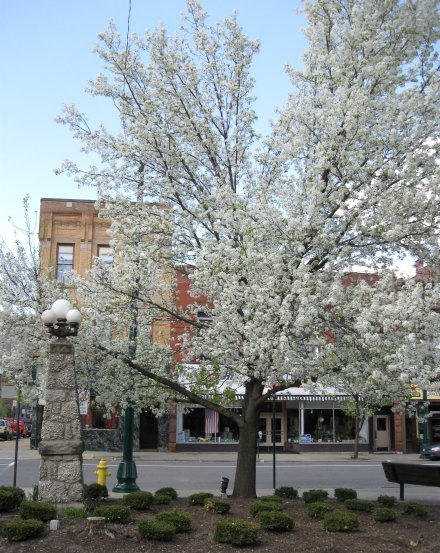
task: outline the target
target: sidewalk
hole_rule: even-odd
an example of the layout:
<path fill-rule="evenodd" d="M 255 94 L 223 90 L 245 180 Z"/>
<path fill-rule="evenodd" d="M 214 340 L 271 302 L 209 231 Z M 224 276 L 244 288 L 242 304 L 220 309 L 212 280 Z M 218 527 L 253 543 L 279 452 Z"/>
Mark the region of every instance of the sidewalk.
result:
<path fill-rule="evenodd" d="M 207 461 L 218 462 L 227 461 L 232 462 L 236 460 L 237 452 L 217 451 L 213 450 L 208 452 L 201 451 L 173 453 L 166 451 L 133 451 L 133 458 L 137 461 Z M 288 463 L 305 462 L 346 461 L 351 461 L 351 452 L 346 452 L 294 453 L 276 452 L 276 462 Z M 387 451 L 378 453 L 369 453 L 363 452 L 359 453 L 359 461 L 378 463 L 388 459 L 393 461 L 410 462 L 419 460 L 419 453 L 397 453 Z M 103 459 L 110 461 L 117 461 L 122 459 L 122 452 L 108 451 L 84 451 L 83 460 L 87 462 Z M 23 438 L 18 441 L 18 456 L 19 460 L 39 459 L 40 455 L 36 449 L 30 449 L 29 438 Z M 15 439 L 8 442 L 0 442 L 0 460 L 13 460 L 15 456 Z M 260 462 L 272 462 L 273 456 L 272 452 L 259 453 Z"/>
<path fill-rule="evenodd" d="M 171 453 L 167 451 L 134 451 L 133 456 L 136 461 L 165 461 L 169 462 L 178 461 L 207 461 L 216 462 L 235 461 L 237 453 L 220 451 L 204 452 L 183 452 Z M 318 453 L 306 452 L 299 454 L 276 452 L 276 462 L 291 463 L 302 462 L 328 462 L 347 461 L 351 460 L 351 452 L 322 452 Z M 379 463 L 386 459 L 404 462 L 420 461 L 418 454 L 406 454 L 390 452 L 371 453 L 361 452 L 359 456 L 359 461 Z M 122 459 L 122 452 L 92 451 L 84 451 L 83 460 L 87 462 L 96 461 L 98 463 L 101 458 L 110 461 L 117 461 Z M 19 439 L 18 459 L 23 460 L 36 459 L 40 458 L 38 451 L 30 449 L 30 439 Z M 0 459 L 7 460 L 13 460 L 15 456 L 15 440 L 0 443 Z M 273 454 L 265 452 L 259 455 L 260 462 L 272 462 Z"/>

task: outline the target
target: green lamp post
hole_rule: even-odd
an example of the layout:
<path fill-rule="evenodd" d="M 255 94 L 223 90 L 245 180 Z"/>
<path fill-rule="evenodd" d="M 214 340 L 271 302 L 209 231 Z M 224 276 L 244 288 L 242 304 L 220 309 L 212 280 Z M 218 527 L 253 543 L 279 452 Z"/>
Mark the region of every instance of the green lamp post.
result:
<path fill-rule="evenodd" d="M 118 483 L 113 489 L 113 492 L 122 493 L 128 493 L 141 490 L 136 482 L 137 474 L 137 470 L 135 462 L 133 458 L 133 438 L 134 416 L 134 408 L 128 403 L 124 416 L 123 449 L 123 457 L 118 467 L 117 475 Z M 130 329 L 129 338 L 129 354 L 132 358 L 136 350 L 137 328 L 136 320 Z"/>
<path fill-rule="evenodd" d="M 118 484 L 113 488 L 113 492 L 126 493 L 137 491 L 140 489 L 136 482 L 137 474 L 137 470 L 135 462 L 133 459 L 133 433 L 134 411 L 133 407 L 129 406 L 125 409 L 124 420 L 123 451 L 123 458 L 119 465 L 117 473 Z"/>

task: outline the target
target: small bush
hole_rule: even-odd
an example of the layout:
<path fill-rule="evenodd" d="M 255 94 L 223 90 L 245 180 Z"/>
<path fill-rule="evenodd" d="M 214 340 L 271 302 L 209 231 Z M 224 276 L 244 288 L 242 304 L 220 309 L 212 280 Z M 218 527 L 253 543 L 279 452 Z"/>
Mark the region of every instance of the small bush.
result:
<path fill-rule="evenodd" d="M 308 504 L 308 516 L 312 518 L 321 519 L 328 513 L 333 511 L 333 507 L 323 502 L 317 502 Z"/>
<path fill-rule="evenodd" d="M 0 488 L 0 512 L 7 512 L 15 510 L 18 506 L 17 501 L 17 497 L 11 492 Z"/>
<path fill-rule="evenodd" d="M 397 515 L 396 516 L 396 511 L 390 508 L 375 508 L 373 511 L 373 517 L 375 521 L 382 522 L 392 522 L 396 521 Z"/>
<path fill-rule="evenodd" d="M 421 504 L 414 502 L 406 502 L 403 506 L 403 514 L 409 515 L 413 515 L 419 517 L 425 517 L 428 513 L 428 512 L 425 506 Z"/>
<path fill-rule="evenodd" d="M 73 519 L 80 518 L 86 518 L 88 513 L 87 514 L 87 509 L 83 508 L 67 507 L 64 511 L 64 516 L 67 518 Z"/>
<path fill-rule="evenodd" d="M 261 512 L 274 511 L 282 511 L 282 505 L 277 502 L 262 501 L 258 501 L 251 504 L 249 510 L 250 515 L 254 517 L 258 516 Z"/>
<path fill-rule="evenodd" d="M 153 494 L 149 492 L 145 491 L 137 491 L 128 494 L 124 496 L 123 500 L 123 504 L 135 510 L 149 510 L 153 502 Z"/>
<path fill-rule="evenodd" d="M 227 514 L 230 510 L 230 501 L 222 499 L 213 497 L 214 498 L 209 498 L 205 499 L 204 509 L 210 512 L 222 514 Z"/>
<path fill-rule="evenodd" d="M 352 513 L 343 512 L 339 511 L 335 511 L 326 514 L 323 519 L 322 526 L 324 530 L 331 532 L 349 532 L 355 530 L 359 525 L 359 521 L 356 515 Z"/>
<path fill-rule="evenodd" d="M 108 491 L 106 486 L 96 483 L 88 485 L 84 485 L 83 497 L 83 501 L 84 505 L 88 512 L 93 512 L 98 506 L 102 504 L 103 499 L 108 498 Z"/>
<path fill-rule="evenodd" d="M 357 491 L 353 489 L 349 488 L 337 488 L 334 490 L 334 494 L 337 499 L 342 502 L 349 499 L 356 499 L 357 497 Z"/>
<path fill-rule="evenodd" d="M 344 501 L 344 505 L 347 509 L 351 510 L 368 512 L 372 512 L 374 508 L 374 504 L 371 501 L 359 499 L 348 499 Z"/>
<path fill-rule="evenodd" d="M 173 540 L 175 533 L 175 526 L 169 523 L 158 521 L 157 520 L 153 521 L 141 521 L 138 526 L 139 533 L 141 538 L 155 541 L 159 541 L 168 542 Z"/>
<path fill-rule="evenodd" d="M 276 491 L 274 492 L 275 496 L 276 496 L 288 499 L 296 499 L 298 496 L 298 492 L 295 488 L 288 486 L 283 486 L 274 490 Z"/>
<path fill-rule="evenodd" d="M 258 528 L 256 525 L 244 520 L 237 519 L 233 520 L 222 520 L 217 523 L 214 529 L 213 536 L 214 540 L 220 543 L 226 543 L 237 546 L 255 545 L 258 540 Z"/>
<path fill-rule="evenodd" d="M 170 495 L 164 494 L 158 494 L 153 496 L 153 503 L 155 504 L 162 505 L 166 505 L 170 503 L 172 499 Z"/>
<path fill-rule="evenodd" d="M 94 510 L 94 515 L 97 516 L 105 517 L 106 521 L 115 523 L 126 524 L 131 522 L 131 511 L 130 507 L 123 505 L 100 505 Z"/>
<path fill-rule="evenodd" d="M 178 495 L 176 490 L 174 488 L 170 487 L 165 487 L 158 489 L 155 493 L 155 495 L 166 495 L 170 496 L 172 500 L 173 500 L 177 499 Z"/>
<path fill-rule="evenodd" d="M 265 496 L 261 496 L 259 499 L 259 501 L 264 502 L 273 502 L 281 504 L 283 503 L 283 500 L 281 496 L 271 495 L 267 495 Z"/>
<path fill-rule="evenodd" d="M 205 499 L 214 497 L 212 493 L 204 492 L 201 492 L 190 495 L 188 498 L 190 504 L 193 505 L 204 505 L 204 503 Z"/>
<path fill-rule="evenodd" d="M 97 483 L 93 483 L 89 485 L 84 485 L 84 490 L 83 497 L 86 501 L 86 499 L 100 499 L 108 497 L 108 490 L 105 485 L 101 485 Z"/>
<path fill-rule="evenodd" d="M 275 511 L 267 511 L 265 512 L 261 512 L 259 515 L 260 524 L 263 529 L 270 531 L 281 532 L 290 531 L 294 529 L 295 525 L 294 519 L 283 512 Z"/>
<path fill-rule="evenodd" d="M 34 519 L 46 522 L 56 518 L 56 507 L 51 503 L 45 502 L 27 501 L 23 501 L 19 508 L 19 513 L 22 519 Z"/>
<path fill-rule="evenodd" d="M 4 486 L 0 486 L 0 512 L 4 512 L 11 511 L 17 508 L 22 502 L 25 498 L 25 492 L 21 488 L 15 487 Z"/>
<path fill-rule="evenodd" d="M 311 490 L 303 492 L 302 498 L 307 504 L 311 503 L 320 502 L 324 501 L 328 496 L 328 492 L 324 490 L 320 489 L 311 489 Z"/>
<path fill-rule="evenodd" d="M 34 519 L 28 519 L 26 520 L 13 520 L 5 523 L 1 531 L 2 536 L 6 539 L 7 542 L 15 542 L 22 541 L 37 537 L 43 534 L 45 529 L 45 525 L 42 521 Z"/>
<path fill-rule="evenodd" d="M 177 510 L 161 512 L 156 515 L 156 521 L 165 523 L 173 525 L 176 533 L 180 533 L 187 532 L 191 530 L 191 519 L 185 512 Z"/>
<path fill-rule="evenodd" d="M 378 503 L 379 503 L 385 507 L 393 507 L 396 503 L 396 498 L 393 496 L 384 495 L 380 495 L 377 499 Z"/>

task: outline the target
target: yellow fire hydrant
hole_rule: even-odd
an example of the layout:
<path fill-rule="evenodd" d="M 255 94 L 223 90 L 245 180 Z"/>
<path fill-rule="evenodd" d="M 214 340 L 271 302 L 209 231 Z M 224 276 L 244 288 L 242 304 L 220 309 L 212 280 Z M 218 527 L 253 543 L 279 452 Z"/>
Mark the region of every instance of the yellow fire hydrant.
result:
<path fill-rule="evenodd" d="M 97 469 L 93 474 L 98 476 L 97 477 L 97 483 L 104 486 L 106 485 L 106 477 L 111 475 L 111 473 L 107 471 L 108 466 L 106 461 L 105 459 L 101 459 L 98 464 Z"/>

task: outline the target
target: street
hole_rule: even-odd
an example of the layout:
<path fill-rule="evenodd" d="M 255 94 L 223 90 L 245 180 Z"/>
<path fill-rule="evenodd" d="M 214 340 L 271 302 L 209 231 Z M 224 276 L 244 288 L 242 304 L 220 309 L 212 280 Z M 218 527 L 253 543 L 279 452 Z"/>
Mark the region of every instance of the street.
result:
<path fill-rule="evenodd" d="M 304 454 L 298 455 L 278 454 L 276 462 L 276 487 L 285 486 L 292 486 L 300 490 L 315 488 L 323 488 L 329 490 L 340 487 L 348 487 L 358 490 L 359 497 L 375 498 L 380 494 L 388 494 L 398 496 L 398 485 L 388 482 L 384 475 L 381 462 L 389 458 L 396 460 L 421 462 L 416 454 L 403 456 L 391 453 L 384 455 L 363 454 L 359 460 L 352 460 L 349 453 L 343 454 Z M 171 454 L 167 452 L 134 452 L 138 475 L 137 483 L 141 489 L 152 491 L 165 486 L 172 486 L 183 496 L 198 491 L 208 491 L 219 493 L 221 476 L 230 478 L 228 492 L 232 492 L 235 469 L 235 454 L 214 453 L 204 454 L 195 452 L 187 454 Z M 38 483 L 40 462 L 38 452 L 29 450 L 29 440 L 20 440 L 17 473 L 17 485 L 28 490 Z M 85 483 L 97 482 L 94 472 L 101 457 L 106 458 L 111 475 L 107 480 L 107 486 L 110 491 L 117 482 L 116 475 L 121 454 L 101 452 L 85 452 L 83 467 Z M 273 473 L 272 456 L 264 453 L 257 462 L 257 491 L 259 495 L 273 493 Z M 13 479 L 15 442 L 0 442 L 0 485 L 12 485 Z M 440 502 L 439 489 L 420 486 L 406 486 L 406 498 L 414 500 Z"/>
<path fill-rule="evenodd" d="M 354 487 L 358 489 L 386 486 L 381 464 L 345 463 L 334 464 L 325 462 L 312 464 L 298 462 L 294 463 L 279 463 L 276 467 L 276 487 L 287 485 L 302 488 Z M 192 493 L 193 491 L 210 490 L 218 487 L 222 476 L 229 478 L 232 487 L 235 469 L 235 462 L 213 462 L 209 460 L 203 460 L 199 462 L 169 461 L 158 461 L 150 462 L 141 460 L 136 463 L 138 474 L 137 483 L 143 489 L 154 490 L 164 486 L 171 486 L 183 492 Z M 23 487 L 31 487 L 38 482 L 39 459 L 19 461 L 17 473 L 17 485 Z M 270 489 L 273 484 L 273 470 L 272 463 L 261 462 L 257 464 L 257 489 Z M 13 462 L 6 460 L 0 460 L 0 484 L 6 485 L 12 481 L 13 469 Z M 96 470 L 97 462 L 84 461 L 84 482 L 89 483 L 96 481 L 96 477 L 92 472 Z M 111 475 L 107 480 L 109 489 L 116 484 L 117 462 L 108 462 Z"/>

